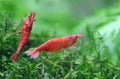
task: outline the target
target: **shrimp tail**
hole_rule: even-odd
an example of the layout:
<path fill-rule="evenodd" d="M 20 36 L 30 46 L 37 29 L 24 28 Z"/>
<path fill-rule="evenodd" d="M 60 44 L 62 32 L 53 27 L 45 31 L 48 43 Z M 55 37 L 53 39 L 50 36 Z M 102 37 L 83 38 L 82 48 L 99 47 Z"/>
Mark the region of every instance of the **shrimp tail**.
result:
<path fill-rule="evenodd" d="M 13 62 L 15 62 L 18 56 L 18 55 L 19 54 L 15 53 L 10 57 Z"/>
<path fill-rule="evenodd" d="M 36 59 L 39 55 L 39 51 L 33 50 L 29 50 L 25 52 L 27 55 L 28 57 L 29 55 L 31 59 Z"/>

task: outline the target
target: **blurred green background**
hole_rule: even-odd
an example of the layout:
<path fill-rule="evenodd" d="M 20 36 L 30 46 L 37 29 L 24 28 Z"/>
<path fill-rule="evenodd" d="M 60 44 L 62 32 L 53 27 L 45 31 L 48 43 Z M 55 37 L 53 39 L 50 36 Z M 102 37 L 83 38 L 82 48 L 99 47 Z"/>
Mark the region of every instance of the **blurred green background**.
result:
<path fill-rule="evenodd" d="M 120 36 L 120 0 L 18 0 L 20 1 L 14 0 L 0 0 L 0 78 L 3 79 L 120 79 L 120 40 L 119 42 Z M 46 53 L 42 52 L 39 57 L 35 60 L 30 59 L 23 53 L 27 50 L 31 48 L 34 48 L 41 44 L 47 40 L 56 37 L 64 36 L 74 34 L 78 34 L 76 33 L 81 33 L 85 36 L 79 40 L 76 44 L 78 45 L 77 49 L 69 48 L 75 51 L 74 52 L 64 51 L 60 51 L 57 53 Z M 20 34 L 12 35 L 15 33 L 20 30 L 22 23 L 22 19 L 32 12 L 36 12 L 36 18 L 35 16 L 36 21 L 34 22 L 33 27 L 29 41 L 25 48 L 23 50 L 21 55 L 18 59 L 16 63 L 14 63 L 10 60 L 10 56 L 16 51 L 19 40 Z"/>
<path fill-rule="evenodd" d="M 20 22 L 21 18 L 31 12 L 34 11 L 37 13 L 36 17 L 36 21 L 35 23 L 32 31 L 35 33 L 39 33 L 40 31 L 48 29 L 57 31 L 57 33 L 64 35 L 67 34 L 71 33 L 75 33 L 74 27 L 75 29 L 79 23 L 80 21 L 81 23 L 81 19 L 88 19 L 88 17 L 94 15 L 95 13 L 99 13 L 100 10 L 106 8 L 112 8 L 115 4 L 119 2 L 119 0 L 112 0 L 108 1 L 102 0 L 83 0 L 85 1 L 79 0 L 75 0 L 77 1 L 71 0 L 37 0 L 33 1 L 23 0 L 19 1 L 13 0 L 0 0 L 0 10 L 3 12 L 11 13 L 16 20 L 16 22 Z M 81 31 L 77 31 L 76 33 L 79 32 Z M 58 32 L 57 28 L 58 30 L 59 28 L 59 32 Z"/>

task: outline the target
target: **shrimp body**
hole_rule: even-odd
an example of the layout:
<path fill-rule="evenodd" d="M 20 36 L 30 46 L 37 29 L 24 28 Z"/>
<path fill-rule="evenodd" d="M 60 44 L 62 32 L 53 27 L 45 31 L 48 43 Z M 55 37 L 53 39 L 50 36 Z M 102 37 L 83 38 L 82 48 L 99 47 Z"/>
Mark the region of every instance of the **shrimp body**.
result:
<path fill-rule="evenodd" d="M 22 50 L 25 46 L 28 41 L 32 27 L 34 20 L 35 14 L 33 11 L 28 17 L 23 19 L 23 21 L 21 33 L 20 39 L 17 50 L 11 57 L 12 61 L 14 61 L 15 62 L 18 56 Z"/>
<path fill-rule="evenodd" d="M 82 37 L 82 35 L 80 34 L 76 34 L 72 35 L 59 38 L 54 38 L 50 40 L 49 40 L 36 48 L 37 49 L 31 50 L 26 51 L 26 54 L 29 56 L 31 56 L 31 58 L 37 58 L 39 54 L 39 51 L 51 52 L 55 52 L 60 50 L 63 49 L 64 49 L 73 45 L 78 39 Z"/>

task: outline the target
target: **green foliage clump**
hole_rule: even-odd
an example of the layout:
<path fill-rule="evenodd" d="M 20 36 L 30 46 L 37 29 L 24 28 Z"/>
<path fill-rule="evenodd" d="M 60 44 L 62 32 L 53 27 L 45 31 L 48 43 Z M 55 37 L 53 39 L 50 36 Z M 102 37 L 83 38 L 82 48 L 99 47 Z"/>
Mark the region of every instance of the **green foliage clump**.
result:
<path fill-rule="evenodd" d="M 8 65 L 10 61 L 8 57 L 10 56 L 11 52 L 15 51 L 17 40 L 18 42 L 18 31 L 17 33 L 18 29 L 16 25 L 15 27 L 15 23 L 14 23 L 12 18 L 10 17 L 12 17 L 11 14 L 8 14 L 8 15 L 4 13 L 1 13 L 0 16 L 1 17 L 0 20 L 0 54 L 1 52 L 0 58 L 1 62 L 0 60 L 0 76 L 3 76 L 7 70 L 8 69 Z"/>

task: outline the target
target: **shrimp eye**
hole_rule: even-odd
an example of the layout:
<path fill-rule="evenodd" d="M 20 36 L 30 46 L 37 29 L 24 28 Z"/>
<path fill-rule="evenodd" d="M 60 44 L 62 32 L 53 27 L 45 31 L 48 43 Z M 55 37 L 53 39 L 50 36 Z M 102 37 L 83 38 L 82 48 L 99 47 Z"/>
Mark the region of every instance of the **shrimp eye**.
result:
<path fill-rule="evenodd" d="M 78 38 L 78 36 L 75 36 L 75 38 Z"/>

